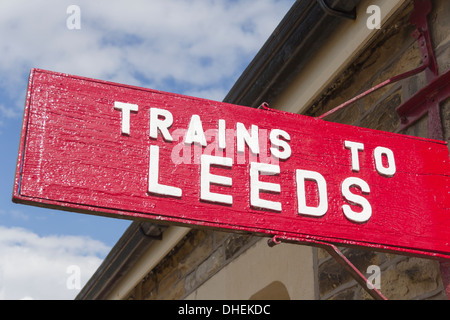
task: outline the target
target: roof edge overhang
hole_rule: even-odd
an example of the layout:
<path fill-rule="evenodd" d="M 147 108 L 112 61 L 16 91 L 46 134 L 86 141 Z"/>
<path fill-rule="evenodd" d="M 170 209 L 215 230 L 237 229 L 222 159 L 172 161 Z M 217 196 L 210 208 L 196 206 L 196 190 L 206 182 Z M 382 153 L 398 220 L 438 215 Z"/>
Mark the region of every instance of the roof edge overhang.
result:
<path fill-rule="evenodd" d="M 129 271 L 140 256 L 146 250 L 156 241 L 162 240 L 163 232 L 168 228 L 166 226 L 155 224 L 149 222 L 133 221 L 109 253 L 96 271 L 81 290 L 75 299 L 78 300 L 84 300 L 105 299 L 108 295 L 114 285 L 119 281 L 121 277 Z"/>
<path fill-rule="evenodd" d="M 341 23 L 350 18 L 330 14 L 322 8 L 323 3 L 328 3 L 329 7 L 342 12 L 353 12 L 361 0 L 302 0 L 297 0 L 277 27 L 225 97 L 224 102 L 256 108 L 264 102 L 270 103 L 291 81 L 303 69 Z"/>

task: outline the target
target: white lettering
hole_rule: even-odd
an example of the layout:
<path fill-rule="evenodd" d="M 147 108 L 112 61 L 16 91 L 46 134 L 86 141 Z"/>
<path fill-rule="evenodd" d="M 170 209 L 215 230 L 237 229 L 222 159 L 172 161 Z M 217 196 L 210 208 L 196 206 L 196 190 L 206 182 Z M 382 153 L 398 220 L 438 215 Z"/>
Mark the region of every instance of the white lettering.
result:
<path fill-rule="evenodd" d="M 148 183 L 148 192 L 166 196 L 181 197 L 182 193 L 181 189 L 176 187 L 160 184 L 158 183 L 159 177 L 159 147 L 151 144 L 150 149 L 149 174 Z"/>
<path fill-rule="evenodd" d="M 206 146 L 207 144 L 205 135 L 200 117 L 197 115 L 192 115 L 189 125 L 188 129 L 185 136 L 184 143 L 189 145 L 193 143 L 196 143 L 202 146 Z"/>
<path fill-rule="evenodd" d="M 269 138 L 272 145 L 272 146 L 276 146 L 270 148 L 271 154 L 276 157 L 280 159 L 284 160 L 288 159 L 291 155 L 291 149 L 289 143 L 279 138 L 280 136 L 285 139 L 285 140 L 290 141 L 290 136 L 286 131 L 279 129 L 274 129 L 270 131 L 270 136 Z M 284 150 L 280 151 L 280 146 Z"/>
<path fill-rule="evenodd" d="M 192 307 L 194 306 L 189 306 L 186 303 L 184 307 L 179 306 L 178 313 L 180 315 L 202 315 L 206 317 L 207 318 L 211 315 L 212 309 L 214 307 L 206 307 L 198 306 Z"/>
<path fill-rule="evenodd" d="M 265 162 L 271 160 L 267 156 L 267 142 L 271 143 L 270 154 L 277 159 L 287 160 L 293 155 L 290 143 L 291 137 L 286 131 L 279 129 L 272 129 L 268 138 L 268 132 L 253 124 L 248 131 L 243 123 L 236 122 L 236 130 L 226 128 L 225 119 L 218 119 L 218 127 L 204 131 L 202 122 L 199 115 L 192 114 L 188 129 L 178 129 L 173 131 L 173 137 L 169 131 L 173 123 L 173 114 L 168 110 L 150 107 L 150 138 L 157 139 L 159 133 L 165 141 L 173 142 L 174 137 L 185 140 L 171 147 L 171 165 L 190 164 L 193 159 L 196 165 L 200 159 L 200 200 L 229 205 L 233 205 L 233 196 L 220 191 L 213 192 L 213 184 L 222 187 L 232 187 L 232 177 L 211 173 L 211 167 L 217 166 L 231 169 L 233 165 L 233 157 L 245 152 L 246 144 L 252 153 L 248 160 L 238 164 L 250 164 L 250 184 L 245 186 L 250 194 L 250 206 L 259 209 L 266 209 L 278 212 L 282 212 L 282 204 L 274 195 L 270 195 L 267 200 L 260 197 L 262 193 L 281 194 L 281 184 L 259 180 L 261 175 L 280 175 L 281 166 Z M 299 215 L 322 217 L 328 212 L 329 204 L 327 182 L 320 172 L 296 169 L 295 174 L 295 182 Z M 347 219 L 356 223 L 365 223 L 371 218 L 372 208 L 367 198 L 362 196 L 371 192 L 369 185 L 362 179 L 355 177 L 348 177 L 342 182 L 340 191 L 347 204 L 342 205 L 343 212 Z M 149 193 L 180 198 L 183 192 L 181 188 L 160 183 L 160 151 L 158 145 L 151 145 L 149 150 L 148 189 Z M 396 165 L 393 151 L 384 147 L 376 147 L 373 152 L 375 168 L 381 176 L 392 177 L 396 172 Z M 116 101 L 113 108 L 121 111 L 121 132 L 126 135 L 130 134 L 130 120 L 132 112 L 138 112 L 139 105 Z M 360 172 L 360 154 L 365 148 L 364 144 L 351 141 L 344 141 L 345 148 L 350 150 L 352 172 Z M 235 144 L 231 143 L 227 146 L 226 137 L 231 138 L 235 133 L 237 153 L 233 149 Z M 203 147 L 194 148 L 196 153 L 192 156 L 190 144 L 198 144 Z M 355 193 L 353 187 L 357 187 L 362 195 Z M 162 180 L 168 179 L 169 172 L 164 175 Z M 214 143 L 207 144 L 214 137 Z M 166 155 L 170 149 L 164 149 Z M 261 146 L 259 139 L 264 142 Z M 315 187 L 309 190 L 310 185 Z"/>
<path fill-rule="evenodd" d="M 167 110 L 158 108 L 150 108 L 150 137 L 157 140 L 158 133 L 158 129 L 165 141 L 173 142 L 173 140 L 168 130 L 173 124 L 173 117 L 172 113 Z M 161 116 L 164 119 L 160 119 Z"/>
<path fill-rule="evenodd" d="M 228 167 L 232 167 L 232 158 L 221 157 L 217 156 L 205 155 L 201 155 L 201 193 L 200 198 L 203 200 L 227 204 L 232 204 L 233 200 L 231 195 L 227 195 L 216 193 L 210 192 L 210 187 L 211 183 L 227 186 L 232 186 L 232 178 L 213 174 L 210 173 L 210 165 L 216 165 Z"/>
<path fill-rule="evenodd" d="M 131 111 L 137 112 L 138 110 L 138 105 L 134 104 L 119 102 L 116 101 L 114 104 L 114 108 L 122 111 L 121 114 L 121 129 L 123 134 L 130 135 L 130 115 Z"/>
<path fill-rule="evenodd" d="M 363 151 L 364 149 L 364 145 L 361 143 L 353 142 L 349 141 L 345 141 L 345 148 L 349 149 L 351 150 L 351 154 L 352 170 L 356 172 L 359 172 L 360 168 L 359 164 L 359 160 L 358 151 Z"/>
<path fill-rule="evenodd" d="M 380 29 L 381 27 L 381 10 L 379 6 L 375 5 L 369 5 L 366 11 L 367 14 L 371 14 L 367 20 L 366 23 L 367 28 L 372 30 L 375 29 Z"/>
<path fill-rule="evenodd" d="M 222 314 L 225 315 L 231 314 L 232 315 L 257 315 L 264 314 L 268 315 L 270 314 L 270 310 L 269 309 L 270 305 L 251 305 L 241 304 L 236 305 L 230 304 L 232 305 L 226 305 L 226 304 L 222 306 Z"/>
<path fill-rule="evenodd" d="M 363 180 L 359 178 L 353 177 L 349 177 L 344 180 L 342 184 L 341 189 L 342 194 L 347 201 L 352 204 L 359 205 L 362 207 L 362 212 L 357 212 L 353 211 L 349 205 L 343 205 L 342 208 L 345 216 L 350 220 L 354 222 L 361 223 L 367 222 L 370 218 L 372 213 L 372 209 L 370 204 L 367 199 L 361 196 L 354 194 L 350 191 L 350 187 L 355 186 L 361 189 L 362 192 L 367 194 L 370 192 L 370 188 L 368 184 Z"/>
<path fill-rule="evenodd" d="M 81 11 L 79 6 L 77 5 L 71 5 L 67 7 L 66 12 L 66 13 L 71 15 L 66 19 L 66 26 L 69 30 L 73 30 L 75 29 L 77 30 L 81 29 Z"/>
<path fill-rule="evenodd" d="M 376 169 L 379 174 L 384 176 L 391 177 L 395 175 L 396 171 L 396 167 L 393 153 L 390 149 L 382 147 L 377 147 L 374 151 L 374 157 L 375 161 Z M 386 156 L 388 165 L 387 167 L 384 167 L 382 162 L 383 156 L 383 155 Z"/>
<path fill-rule="evenodd" d="M 298 202 L 298 213 L 301 214 L 314 216 L 319 217 L 325 215 L 328 209 L 327 189 L 326 182 L 323 176 L 317 172 L 297 169 L 296 172 L 297 194 Z M 311 180 L 316 182 L 318 188 L 319 200 L 319 204 L 317 207 L 307 206 L 306 200 L 305 180 Z"/>
<path fill-rule="evenodd" d="M 221 149 L 225 149 L 226 147 L 226 125 L 225 120 L 221 119 L 219 119 L 218 126 L 218 147 Z"/>
<path fill-rule="evenodd" d="M 236 126 L 237 152 L 244 153 L 245 151 L 245 144 L 246 142 L 250 149 L 253 154 L 259 154 L 259 143 L 258 130 L 258 126 L 254 125 L 251 125 L 251 135 L 247 130 L 243 124 L 238 122 Z"/>
<path fill-rule="evenodd" d="M 372 274 L 367 278 L 366 283 L 367 287 L 371 290 L 375 288 L 379 290 L 381 289 L 381 270 L 379 266 L 375 265 L 369 265 L 367 269 L 366 273 Z"/>
<path fill-rule="evenodd" d="M 281 203 L 260 198 L 260 190 L 266 191 L 280 193 L 281 189 L 280 185 L 278 184 L 260 181 L 259 178 L 260 173 L 265 174 L 271 175 L 280 173 L 280 167 L 277 165 L 268 164 L 264 163 L 250 162 L 250 202 L 252 206 L 276 211 L 282 211 Z"/>
<path fill-rule="evenodd" d="M 79 266 L 75 265 L 71 265 L 66 268 L 66 273 L 70 274 L 66 281 L 66 285 L 67 289 L 72 290 L 74 289 L 77 290 L 81 289 L 81 270 Z"/>

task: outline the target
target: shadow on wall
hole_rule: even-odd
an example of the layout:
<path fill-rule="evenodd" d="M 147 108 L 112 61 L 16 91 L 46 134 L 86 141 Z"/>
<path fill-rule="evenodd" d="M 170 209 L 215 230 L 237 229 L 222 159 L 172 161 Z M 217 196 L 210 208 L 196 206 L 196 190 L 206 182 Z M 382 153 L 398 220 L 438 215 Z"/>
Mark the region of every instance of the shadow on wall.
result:
<path fill-rule="evenodd" d="M 268 285 L 251 296 L 249 300 L 290 300 L 290 297 L 285 285 L 282 282 L 278 281 L 274 281 Z"/>

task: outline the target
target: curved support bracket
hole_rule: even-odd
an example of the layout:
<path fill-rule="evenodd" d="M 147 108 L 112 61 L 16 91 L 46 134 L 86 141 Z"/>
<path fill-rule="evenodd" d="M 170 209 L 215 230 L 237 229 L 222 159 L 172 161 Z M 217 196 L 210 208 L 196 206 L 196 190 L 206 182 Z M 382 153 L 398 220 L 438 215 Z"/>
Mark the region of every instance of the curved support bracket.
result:
<path fill-rule="evenodd" d="M 283 242 L 291 242 L 301 244 L 305 243 L 309 244 L 313 244 L 317 246 L 325 249 L 336 261 L 348 271 L 352 276 L 366 291 L 372 297 L 377 300 L 388 300 L 376 287 L 370 286 L 370 283 L 367 279 L 345 256 L 334 244 L 322 241 L 318 241 L 309 239 L 307 241 L 300 238 L 289 238 L 277 235 L 268 240 L 268 245 L 272 247 Z"/>
<path fill-rule="evenodd" d="M 150 233 L 149 231 L 145 231 L 142 225 L 143 224 L 140 224 L 139 229 L 142 235 L 150 239 L 155 240 L 162 240 L 163 230 L 161 227 L 157 226 L 151 228 Z M 156 231 L 159 233 L 155 234 L 154 235 L 154 231 Z"/>

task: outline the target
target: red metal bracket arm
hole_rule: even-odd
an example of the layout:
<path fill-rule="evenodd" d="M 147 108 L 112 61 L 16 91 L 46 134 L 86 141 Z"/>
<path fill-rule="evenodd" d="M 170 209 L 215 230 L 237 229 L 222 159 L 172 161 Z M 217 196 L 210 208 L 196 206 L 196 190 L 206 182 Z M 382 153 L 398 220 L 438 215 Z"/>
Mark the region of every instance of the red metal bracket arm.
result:
<path fill-rule="evenodd" d="M 373 287 L 369 288 L 368 281 L 366 277 L 356 268 L 334 244 L 322 241 L 318 241 L 310 239 L 306 241 L 299 238 L 289 238 L 281 236 L 275 236 L 269 240 L 268 245 L 272 247 L 283 242 L 292 242 L 302 244 L 302 243 L 313 244 L 320 247 L 325 249 L 335 260 L 349 272 L 352 276 L 368 293 L 372 297 L 377 300 L 388 300 L 377 288 Z"/>
<path fill-rule="evenodd" d="M 384 81 L 351 99 L 347 101 L 327 112 L 318 117 L 319 119 L 323 119 L 328 116 L 338 111 L 347 107 L 355 102 L 376 91 L 386 86 L 407 78 L 417 74 L 421 72 L 427 68 L 426 64 L 421 66 L 415 69 L 393 77 Z"/>
<path fill-rule="evenodd" d="M 418 41 L 421 52 L 422 58 L 422 64 L 427 67 L 426 73 L 428 81 L 430 81 L 437 76 L 438 72 L 438 67 L 434 52 L 428 21 L 428 16 L 431 12 L 432 8 L 431 0 L 415 0 L 414 6 L 414 10 L 410 17 L 410 23 L 416 26 L 417 28 L 412 35 Z"/>
<path fill-rule="evenodd" d="M 415 8 L 410 18 L 410 22 L 418 28 L 412 33 L 413 37 L 417 39 L 421 52 L 423 64 L 427 66 L 425 71 L 428 85 L 396 110 L 402 120 L 398 131 L 401 131 L 417 121 L 426 114 L 428 114 L 428 138 L 440 140 L 444 140 L 440 110 L 440 102 L 449 97 L 448 75 L 438 76 L 438 67 L 434 51 L 427 17 L 431 13 L 432 5 L 430 0 L 415 0 Z M 415 106 L 417 100 L 421 100 L 421 107 Z"/>
<path fill-rule="evenodd" d="M 412 125 L 426 114 L 428 114 L 428 139 L 444 140 L 441 120 L 440 115 L 440 103 L 450 97 L 450 70 L 436 77 L 425 87 L 420 90 L 407 101 L 396 109 L 401 121 L 400 125 L 397 131 L 400 132 Z"/>

